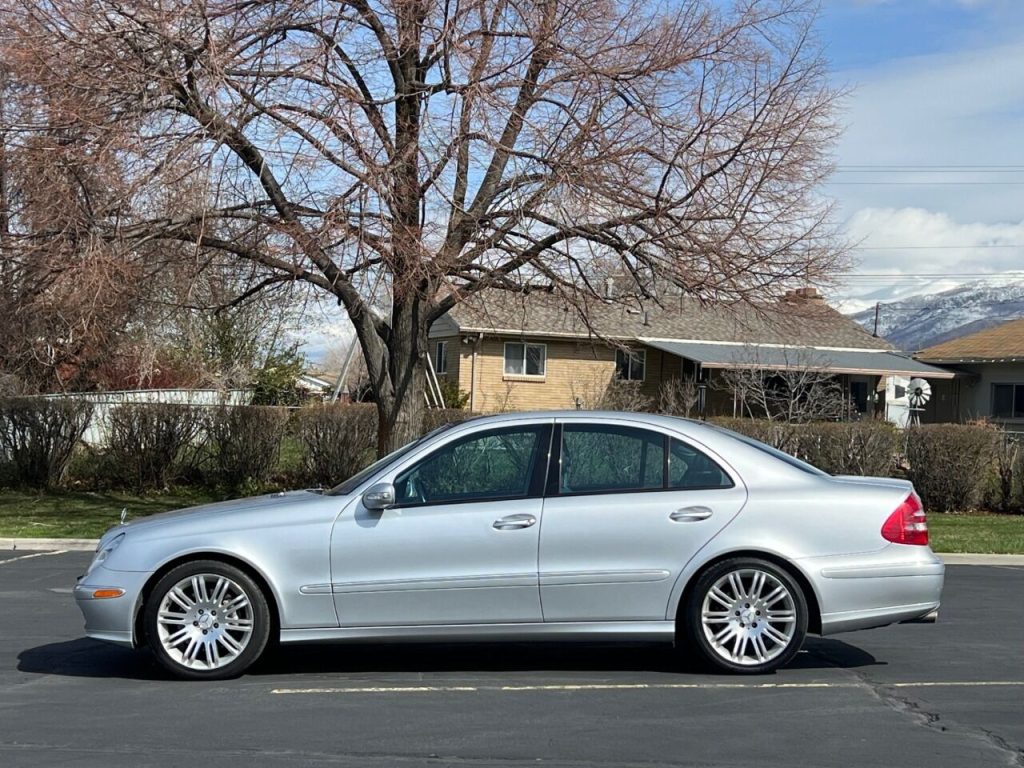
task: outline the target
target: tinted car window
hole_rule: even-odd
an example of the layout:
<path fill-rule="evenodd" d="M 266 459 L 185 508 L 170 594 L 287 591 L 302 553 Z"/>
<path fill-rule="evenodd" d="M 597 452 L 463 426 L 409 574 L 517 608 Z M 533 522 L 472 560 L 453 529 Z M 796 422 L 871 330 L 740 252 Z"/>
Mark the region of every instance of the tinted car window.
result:
<path fill-rule="evenodd" d="M 566 424 L 562 430 L 560 493 L 567 494 L 659 489 L 664 487 L 664 436 L 658 433 L 630 427 L 608 425 Z"/>
<path fill-rule="evenodd" d="M 829 476 L 825 472 L 814 466 L 780 450 L 742 434 L 726 428 L 711 424 L 705 426 L 720 432 L 724 433 L 745 444 L 777 459 L 805 473 L 820 476 Z"/>
<path fill-rule="evenodd" d="M 457 422 L 453 422 L 444 424 L 418 439 L 401 447 L 371 464 L 335 487 L 328 491 L 326 495 L 346 495 L 350 493 L 375 474 L 382 471 L 428 440 L 455 426 Z"/>
<path fill-rule="evenodd" d="M 673 438 L 670 443 L 669 462 L 669 487 L 676 489 L 699 488 L 727 488 L 733 486 L 733 482 L 726 472 L 712 459 L 686 443 Z"/>
<path fill-rule="evenodd" d="M 446 445 L 398 476 L 395 482 L 397 503 L 404 506 L 519 497 L 530 495 L 539 450 L 543 449 L 546 456 L 547 446 L 543 443 L 550 427 L 540 425 L 527 427 L 513 427 L 473 434 Z"/>

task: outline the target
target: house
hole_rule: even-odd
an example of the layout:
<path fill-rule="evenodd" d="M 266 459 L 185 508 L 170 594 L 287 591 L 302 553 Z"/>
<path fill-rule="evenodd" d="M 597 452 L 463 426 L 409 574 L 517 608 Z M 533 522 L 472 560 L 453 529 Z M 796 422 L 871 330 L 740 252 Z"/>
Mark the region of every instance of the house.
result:
<path fill-rule="evenodd" d="M 776 370 L 807 367 L 837 376 L 852 412 L 871 413 L 881 377 L 898 375 L 949 378 L 953 374 L 896 353 L 891 346 L 827 305 L 815 289 L 799 289 L 775 303 L 755 305 L 706 304 L 685 296 L 630 306 L 619 302 L 592 300 L 586 307 L 573 307 L 545 290 L 520 295 L 494 291 L 472 297 L 435 322 L 429 333 L 433 367 L 438 377 L 448 377 L 469 395 L 469 409 L 483 412 L 591 407 L 615 380 L 634 382 L 642 394 L 655 400 L 664 381 L 691 380 L 700 387 L 700 411 L 705 415 L 731 415 L 737 412 L 736 397 L 722 383 L 723 372 L 732 369 Z"/>
<path fill-rule="evenodd" d="M 325 399 L 333 394 L 339 374 L 322 372 L 318 370 L 305 370 L 295 382 L 296 388 L 309 397 Z"/>
<path fill-rule="evenodd" d="M 957 372 L 956 379 L 933 387 L 933 400 L 939 401 L 936 408 L 926 408 L 925 421 L 966 421 L 974 419 L 988 419 L 1013 429 L 1024 430 L 1024 319 L 1018 319 L 922 350 L 914 357 L 920 361 L 949 368 Z"/>

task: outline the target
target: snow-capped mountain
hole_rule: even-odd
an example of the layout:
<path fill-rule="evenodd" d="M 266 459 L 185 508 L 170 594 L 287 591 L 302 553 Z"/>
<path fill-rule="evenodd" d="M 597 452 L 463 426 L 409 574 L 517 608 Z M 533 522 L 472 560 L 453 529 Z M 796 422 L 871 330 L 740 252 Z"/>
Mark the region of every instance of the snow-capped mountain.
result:
<path fill-rule="evenodd" d="M 922 293 L 892 301 L 880 303 L 878 333 L 902 351 L 914 352 L 945 341 L 979 331 L 1024 316 L 1024 278 L 1002 277 L 969 282 L 955 288 L 936 293 Z M 852 314 L 851 317 L 870 331 L 874 330 L 875 311 L 873 307 Z"/>

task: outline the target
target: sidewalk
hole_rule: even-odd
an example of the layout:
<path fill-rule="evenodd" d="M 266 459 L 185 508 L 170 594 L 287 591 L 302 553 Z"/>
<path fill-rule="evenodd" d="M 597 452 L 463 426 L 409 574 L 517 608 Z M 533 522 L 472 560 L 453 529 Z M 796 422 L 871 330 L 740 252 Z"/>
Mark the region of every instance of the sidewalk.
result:
<path fill-rule="evenodd" d="M 96 539 L 11 538 L 10 538 L 0 538 L 0 553 L 14 551 L 94 551 L 98 543 Z M 1020 566 L 1024 566 L 1024 554 L 995 554 L 937 553 L 947 565 Z"/>

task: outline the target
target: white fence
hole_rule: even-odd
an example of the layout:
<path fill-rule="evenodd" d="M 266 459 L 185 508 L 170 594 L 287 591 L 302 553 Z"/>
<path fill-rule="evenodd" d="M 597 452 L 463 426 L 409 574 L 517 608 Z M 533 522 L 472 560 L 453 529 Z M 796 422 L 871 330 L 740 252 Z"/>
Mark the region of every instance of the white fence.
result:
<path fill-rule="evenodd" d="M 251 402 L 253 394 L 250 390 L 184 389 L 146 390 L 81 393 L 46 395 L 52 399 L 68 399 L 86 401 L 93 404 L 93 412 L 91 421 L 83 436 L 83 441 L 91 445 L 105 445 L 109 427 L 109 415 L 112 408 L 124 404 L 152 403 L 215 407 L 223 405 L 245 405 Z"/>

